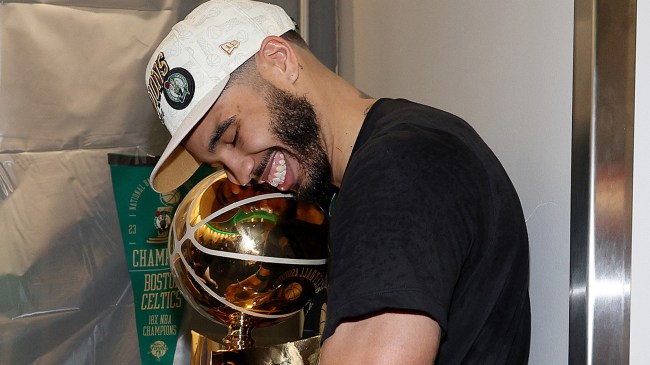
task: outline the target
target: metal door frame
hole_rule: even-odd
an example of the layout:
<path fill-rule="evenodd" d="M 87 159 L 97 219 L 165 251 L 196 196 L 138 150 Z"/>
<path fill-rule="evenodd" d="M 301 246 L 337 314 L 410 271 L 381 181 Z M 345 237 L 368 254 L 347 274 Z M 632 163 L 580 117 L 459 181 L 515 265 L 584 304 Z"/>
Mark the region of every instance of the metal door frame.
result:
<path fill-rule="evenodd" d="M 636 18 L 636 0 L 575 0 L 573 114 L 571 193 L 571 268 L 569 306 L 569 364 L 629 364 L 631 244 L 632 232 L 632 184 Z"/>

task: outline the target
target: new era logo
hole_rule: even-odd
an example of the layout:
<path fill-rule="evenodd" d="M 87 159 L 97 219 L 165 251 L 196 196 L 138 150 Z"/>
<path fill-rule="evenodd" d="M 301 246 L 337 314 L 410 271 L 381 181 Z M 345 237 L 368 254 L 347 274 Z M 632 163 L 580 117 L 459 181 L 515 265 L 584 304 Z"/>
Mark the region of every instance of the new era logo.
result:
<path fill-rule="evenodd" d="M 231 55 L 236 48 L 240 45 L 240 42 L 236 40 L 231 40 L 233 41 L 230 41 L 220 45 L 220 47 L 226 54 Z"/>

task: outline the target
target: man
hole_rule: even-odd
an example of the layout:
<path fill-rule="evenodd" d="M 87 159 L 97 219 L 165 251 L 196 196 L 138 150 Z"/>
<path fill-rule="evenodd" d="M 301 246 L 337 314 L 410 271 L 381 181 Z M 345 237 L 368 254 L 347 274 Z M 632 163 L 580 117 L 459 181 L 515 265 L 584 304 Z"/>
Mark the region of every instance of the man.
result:
<path fill-rule="evenodd" d="M 246 0 L 214 0 L 200 6 L 173 30 L 156 50 L 146 71 L 148 94 L 172 137 L 151 177 L 152 187 L 161 192 L 179 187 L 202 163 L 224 167 L 229 179 L 238 184 L 269 183 L 281 191 L 294 190 L 301 198 L 321 200 L 332 185 L 339 191 L 331 203 L 331 254 L 328 284 L 328 308 L 320 364 L 526 364 L 530 333 L 530 310 L 528 294 L 528 245 L 526 228 L 517 194 L 498 160 L 467 123 L 448 113 L 404 100 L 370 98 L 322 65 L 295 32 L 293 22 L 279 7 Z"/>

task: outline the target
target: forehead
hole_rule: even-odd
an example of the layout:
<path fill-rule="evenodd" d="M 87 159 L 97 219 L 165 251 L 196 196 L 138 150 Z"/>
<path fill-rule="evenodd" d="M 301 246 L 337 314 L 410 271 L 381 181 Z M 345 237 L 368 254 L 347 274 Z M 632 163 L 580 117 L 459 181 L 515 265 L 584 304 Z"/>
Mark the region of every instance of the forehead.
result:
<path fill-rule="evenodd" d="M 206 139 L 215 134 L 219 136 L 223 135 L 233 124 L 245 123 L 247 126 L 257 124 L 252 122 L 265 120 L 268 115 L 268 108 L 264 97 L 258 89 L 247 85 L 232 85 L 224 91 L 211 107 L 196 127 L 188 136 L 185 142 L 187 144 L 192 144 L 198 134 L 201 138 L 203 143 L 207 143 Z"/>
<path fill-rule="evenodd" d="M 227 87 L 217 99 L 206 115 L 227 114 L 237 114 L 251 110 L 255 110 L 261 108 L 266 108 L 265 97 L 265 93 L 261 90 L 262 88 L 246 84 L 235 84 Z M 230 117 L 222 115 L 222 119 Z"/>

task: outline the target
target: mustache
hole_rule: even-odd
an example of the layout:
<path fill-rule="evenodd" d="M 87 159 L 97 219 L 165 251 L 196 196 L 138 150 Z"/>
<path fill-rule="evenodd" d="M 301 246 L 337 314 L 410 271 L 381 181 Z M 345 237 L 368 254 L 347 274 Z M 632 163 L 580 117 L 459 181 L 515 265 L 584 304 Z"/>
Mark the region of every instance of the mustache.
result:
<path fill-rule="evenodd" d="M 268 165 L 275 150 L 271 149 L 267 151 L 258 165 L 253 171 L 252 174 L 251 179 L 257 182 L 259 182 L 261 179 Z"/>

